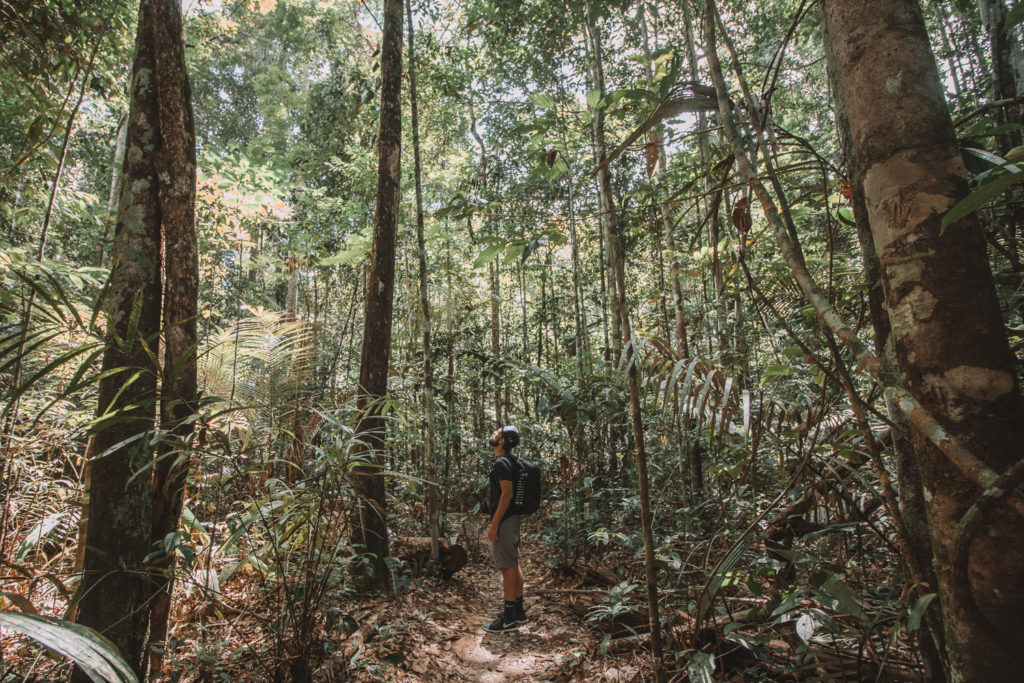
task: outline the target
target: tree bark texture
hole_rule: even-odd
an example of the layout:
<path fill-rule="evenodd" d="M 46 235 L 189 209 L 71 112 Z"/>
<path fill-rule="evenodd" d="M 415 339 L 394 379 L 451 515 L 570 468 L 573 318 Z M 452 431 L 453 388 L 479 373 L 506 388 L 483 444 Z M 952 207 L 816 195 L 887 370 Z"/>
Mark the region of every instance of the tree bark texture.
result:
<path fill-rule="evenodd" d="M 140 6 L 123 177 L 114 242 L 111 277 L 104 304 L 107 318 L 107 344 L 102 371 L 122 370 L 100 382 L 97 413 L 102 419 L 94 436 L 88 483 L 88 508 L 83 529 L 84 565 L 78 621 L 109 637 L 140 676 L 144 673 L 144 646 L 152 586 L 145 560 L 151 541 L 151 484 L 147 476 L 132 476 L 151 462 L 158 373 L 150 353 L 157 347 L 161 316 L 161 228 L 165 222 L 185 225 L 194 187 L 194 158 L 189 166 L 187 127 L 192 115 L 183 102 L 187 97 L 180 21 L 179 5 L 172 0 L 143 0 Z M 75 680 L 89 679 L 78 669 Z"/>
<path fill-rule="evenodd" d="M 898 367 L 903 384 L 948 434 L 991 470 L 1003 474 L 1020 461 L 1024 439 L 1024 412 L 981 232 L 973 215 L 941 230 L 941 217 L 967 193 L 965 173 L 919 6 L 913 0 L 867 0 L 856 3 L 823 0 L 824 16 L 849 120 L 855 170 L 861 175 L 872 233 L 881 263 Z M 930 435 L 917 426 L 913 431 L 943 612 L 952 681 L 1007 681 L 1020 679 L 1019 644 L 1024 641 L 1024 586 L 1019 579 L 1024 560 L 1024 520 L 1018 510 L 999 501 L 1016 482 L 999 482 L 987 492 L 966 477 L 939 451 Z"/>
<path fill-rule="evenodd" d="M 882 268 L 871 231 L 860 168 L 852 163 L 853 152 L 846 106 L 836 78 L 834 56 L 831 52 L 831 41 L 826 38 L 825 44 L 830 83 L 836 112 L 837 128 L 843 152 L 844 165 L 848 170 L 849 197 L 863 260 L 863 271 L 868 298 L 869 316 L 874 336 L 875 354 L 891 373 L 896 364 L 893 347 L 889 342 L 891 328 L 882 282 Z M 926 521 L 926 511 L 916 455 L 908 424 L 898 409 L 889 413 L 894 425 L 892 446 L 897 464 L 897 478 L 899 490 L 899 509 L 891 511 L 901 517 L 911 556 L 903 558 L 912 579 L 920 584 L 919 591 L 938 585 L 931 561 L 932 549 Z M 942 655 L 944 651 L 940 620 L 941 600 L 935 600 L 929 609 L 928 628 L 919 630 L 918 637 L 929 677 L 936 677 L 946 668 Z"/>
<path fill-rule="evenodd" d="M 381 114 L 379 132 L 377 200 L 370 274 L 367 281 L 358 406 L 362 412 L 355 432 L 363 444 L 361 451 L 366 463 L 353 469 L 354 485 L 359 499 L 360 521 L 351 540 L 372 556 L 375 582 L 382 585 L 386 578 L 384 559 L 388 554 L 388 535 L 385 513 L 385 486 L 381 469 L 384 465 L 385 419 L 380 413 L 379 402 L 387 393 L 391 349 L 396 235 L 400 201 L 401 101 L 403 0 L 385 0 L 381 54 Z"/>
<path fill-rule="evenodd" d="M 158 459 L 153 467 L 152 490 L 151 547 L 160 548 L 166 537 L 178 529 L 183 506 L 190 459 L 189 451 L 197 398 L 197 351 L 198 251 L 195 227 L 196 175 L 195 130 L 190 89 L 185 60 L 180 4 L 172 0 L 162 0 L 153 4 L 156 15 L 154 41 L 157 51 L 159 108 L 162 151 L 156 158 L 161 171 L 160 203 L 164 250 L 163 363 L 160 397 L 160 425 L 166 435 L 158 448 Z M 156 585 L 151 605 L 149 641 L 151 645 L 150 670 L 154 674 L 161 666 L 172 595 L 174 552 L 159 557 L 153 564 Z"/>

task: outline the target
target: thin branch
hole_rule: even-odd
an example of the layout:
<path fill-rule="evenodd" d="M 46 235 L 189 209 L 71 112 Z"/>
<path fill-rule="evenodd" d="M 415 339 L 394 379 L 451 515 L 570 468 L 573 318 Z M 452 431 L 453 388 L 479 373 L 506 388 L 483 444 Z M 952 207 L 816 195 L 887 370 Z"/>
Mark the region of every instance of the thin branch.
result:
<path fill-rule="evenodd" d="M 795 226 L 784 223 L 775 202 L 753 167 L 731 115 L 732 109 L 715 42 L 714 22 L 715 2 L 708 0 L 705 21 L 708 45 L 707 54 L 709 66 L 718 97 L 720 114 L 726 134 L 733 148 L 738 169 L 757 198 L 775 235 L 777 243 L 800 289 L 817 314 L 821 323 L 829 327 L 867 373 L 882 386 L 893 405 L 903 412 L 912 426 L 934 444 L 964 476 L 986 491 L 1000 479 L 1000 475 L 990 468 L 936 421 L 934 416 L 892 375 L 846 323 L 810 274 L 799 243 L 795 238 Z M 1024 498 L 1015 491 L 1009 501 L 1017 512 L 1024 514 Z M 770 177 L 774 173 L 769 169 L 765 171 Z"/>

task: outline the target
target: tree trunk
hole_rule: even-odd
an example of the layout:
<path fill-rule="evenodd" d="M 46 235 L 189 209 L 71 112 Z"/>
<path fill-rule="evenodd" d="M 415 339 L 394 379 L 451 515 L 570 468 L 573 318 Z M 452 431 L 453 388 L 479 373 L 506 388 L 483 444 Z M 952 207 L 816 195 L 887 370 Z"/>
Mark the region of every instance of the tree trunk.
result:
<path fill-rule="evenodd" d="M 500 303 L 500 269 L 496 259 L 489 264 L 491 333 L 490 337 L 492 365 L 494 376 L 493 397 L 494 419 L 499 421 L 503 419 L 501 353 L 500 336 L 501 332 Z"/>
<path fill-rule="evenodd" d="M 417 86 L 415 64 L 414 27 L 410 2 L 406 7 L 408 38 L 409 72 L 416 206 L 416 223 L 419 273 L 420 304 L 423 321 L 423 394 L 426 416 L 426 429 L 424 453 L 424 477 L 427 483 L 427 498 L 428 530 L 430 539 L 429 568 L 436 571 L 440 569 L 439 558 L 440 516 L 435 449 L 435 414 L 431 336 L 431 313 L 428 294 L 428 273 L 426 261 L 425 247 L 418 117 Z"/>
<path fill-rule="evenodd" d="M 825 0 L 822 6 L 849 120 L 855 165 L 864 182 L 865 197 L 874 240 L 881 261 L 897 361 L 904 386 L 936 420 L 949 439 L 960 444 L 982 464 L 997 474 L 1020 468 L 1020 445 L 1024 440 L 1024 411 L 980 229 L 974 215 L 941 230 L 941 217 L 967 193 L 965 173 L 920 9 L 913 0 L 866 0 L 857 4 Z M 1024 641 L 1024 586 L 1019 579 L 1024 559 L 1024 521 L 1019 511 L 999 502 L 1019 481 L 988 481 L 986 492 L 943 455 L 931 434 L 916 426 L 913 435 L 925 500 L 946 632 L 951 680 L 1008 681 L 1020 679 L 1019 644 Z"/>
<path fill-rule="evenodd" d="M 381 108 L 379 134 L 377 200 L 370 274 L 367 281 L 358 405 L 360 416 L 356 429 L 357 436 L 362 442 L 358 452 L 365 463 L 353 469 L 353 484 L 359 499 L 360 524 L 355 528 L 352 542 L 371 555 L 374 583 L 382 587 L 386 583 L 387 573 L 384 561 L 388 554 L 388 534 L 385 512 L 385 482 L 381 469 L 384 463 L 385 438 L 385 419 L 380 413 L 380 401 L 387 393 L 391 348 L 396 237 L 400 198 L 401 88 L 402 64 L 402 0 L 385 0 L 381 58 Z"/>
<path fill-rule="evenodd" d="M 830 83 L 835 105 L 838 132 L 849 177 L 850 201 L 863 261 L 863 271 L 868 298 L 869 318 L 873 329 L 875 354 L 891 373 L 897 363 L 890 343 L 891 325 L 886 307 L 882 279 L 882 268 L 871 232 L 860 169 L 852 162 L 853 154 L 845 103 L 835 75 L 835 59 L 830 50 L 830 41 L 825 39 Z M 894 425 L 892 443 L 896 461 L 900 506 L 890 514 L 901 516 L 911 556 L 903 558 L 909 575 L 922 591 L 937 584 L 931 561 L 932 551 L 927 526 L 923 492 L 908 425 L 899 410 L 892 410 L 889 415 Z M 941 615 L 941 600 L 934 600 L 928 611 L 927 628 L 919 630 L 918 636 L 929 678 L 937 678 L 945 668 Z"/>
<path fill-rule="evenodd" d="M 177 531 L 182 511 L 190 458 L 189 449 L 197 398 L 197 356 L 198 250 L 195 230 L 196 160 L 195 132 L 190 89 L 185 60 L 180 5 L 175 2 L 160 2 L 158 8 L 156 43 L 165 71 L 160 79 L 160 121 L 164 142 L 161 166 L 169 170 L 172 180 L 161 188 L 164 255 L 163 368 L 160 397 L 160 427 L 168 433 L 158 448 L 159 458 L 153 467 L 151 547 L 160 548 L 168 535 Z M 155 673 L 161 668 L 173 587 L 174 552 L 162 556 L 153 562 L 156 585 L 150 615 L 150 673 Z"/>
<path fill-rule="evenodd" d="M 603 221 L 609 253 L 610 274 L 616 285 L 614 292 L 616 297 L 613 308 L 619 320 L 620 343 L 628 355 L 626 360 L 632 420 L 636 452 L 638 487 L 641 509 L 641 524 L 643 536 L 651 652 L 654 666 L 655 679 L 660 683 L 667 679 L 662 657 L 661 629 L 657 591 L 657 573 L 655 562 L 645 437 L 640 402 L 640 386 L 635 355 L 637 351 L 632 335 L 626 296 L 624 261 L 617 229 L 616 210 L 611 190 L 610 170 L 604 162 L 606 158 L 602 111 L 598 110 L 594 129 L 597 154 L 598 173 Z M 596 83 L 603 93 L 603 79 L 601 63 L 601 40 L 588 3 L 587 26 L 592 45 L 592 61 Z"/>
<path fill-rule="evenodd" d="M 578 392 L 582 390 L 582 381 L 585 358 L 587 368 L 591 369 L 593 360 L 590 351 L 589 335 L 587 331 L 586 314 L 581 302 L 583 301 L 581 278 L 580 249 L 575 202 L 576 194 L 573 166 L 568 159 L 564 159 L 568 170 L 565 177 L 568 194 L 567 203 L 572 270 L 574 325 L 573 329 L 576 361 L 576 384 Z M 567 126 L 563 117 L 559 117 L 563 144 L 568 148 L 568 137 Z M 559 95 L 564 93 L 563 85 L 559 82 Z M 604 279 L 602 269 L 602 293 Z"/>
<path fill-rule="evenodd" d="M 601 107 L 594 107 L 592 122 L 593 155 L 595 164 L 600 169 L 596 176 L 599 204 L 599 218 L 602 235 L 602 289 L 606 310 L 610 308 L 610 338 L 612 362 L 617 363 L 621 360 L 622 348 L 621 318 L 617 308 L 620 298 L 614 271 L 613 259 L 617 249 L 608 242 L 608 234 L 617 233 L 617 226 L 609 224 L 616 220 L 609 172 L 607 167 L 601 167 L 601 162 L 606 156 L 606 146 L 604 133 L 605 113 Z M 600 52 L 601 46 L 599 40 L 594 37 L 594 27 L 589 22 L 585 38 L 589 54 L 591 86 L 599 91 L 603 99 L 605 88 Z M 608 341 L 608 334 L 606 330 L 606 347 Z M 609 353 L 606 348 L 606 361 Z"/>
<path fill-rule="evenodd" d="M 494 376 L 493 396 L 494 420 L 502 420 L 502 391 L 500 361 L 500 337 L 501 331 L 500 310 L 500 267 L 498 261 L 494 260 L 488 266 L 488 274 L 490 290 L 491 334 L 491 353 Z M 485 142 L 478 132 L 474 105 L 469 99 L 470 131 L 480 149 L 481 179 L 481 187 L 486 194 L 488 183 L 488 163 L 487 150 Z M 470 232 L 472 237 L 472 228 Z"/>
<path fill-rule="evenodd" d="M 102 418 L 93 439 L 87 495 L 89 503 L 82 538 L 84 571 L 78 620 L 110 638 L 141 677 L 144 673 L 144 648 L 152 589 L 144 559 L 150 550 L 153 509 L 149 477 L 135 475 L 151 462 L 158 369 L 152 362 L 150 349 L 156 348 L 161 321 L 161 230 L 166 230 L 168 253 L 177 261 L 168 268 L 173 277 L 168 288 L 168 320 L 181 323 L 167 331 L 168 391 L 180 400 L 168 399 L 163 408 L 164 418 L 176 425 L 191 412 L 195 388 L 195 253 L 193 228 L 195 185 L 194 139 L 179 4 L 171 0 L 143 0 L 140 6 L 125 159 L 110 278 L 105 301 L 108 333 L 102 371 L 118 371 L 100 382 L 97 413 Z M 160 490 L 175 491 L 176 477 Z M 83 671 L 76 669 L 75 680 L 88 680 Z M 172 458 L 162 461 L 169 468 Z"/>

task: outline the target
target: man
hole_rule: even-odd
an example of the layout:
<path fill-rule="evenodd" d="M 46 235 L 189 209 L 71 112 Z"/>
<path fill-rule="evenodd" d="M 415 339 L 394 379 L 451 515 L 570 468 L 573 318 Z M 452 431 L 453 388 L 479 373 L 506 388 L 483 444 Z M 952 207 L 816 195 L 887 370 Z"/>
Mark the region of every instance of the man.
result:
<path fill-rule="evenodd" d="M 486 630 L 496 632 L 513 630 L 527 622 L 523 600 L 524 577 L 519 562 L 519 553 L 521 529 L 521 515 L 509 513 L 514 491 L 514 479 L 517 469 L 516 457 L 510 452 L 519 442 L 519 432 L 515 426 L 507 426 L 494 430 L 488 443 L 493 449 L 495 458 L 489 474 L 490 486 L 490 508 L 492 519 L 488 529 L 488 537 L 492 544 L 495 566 L 502 574 L 504 604 L 503 610 L 492 623 L 485 626 Z"/>

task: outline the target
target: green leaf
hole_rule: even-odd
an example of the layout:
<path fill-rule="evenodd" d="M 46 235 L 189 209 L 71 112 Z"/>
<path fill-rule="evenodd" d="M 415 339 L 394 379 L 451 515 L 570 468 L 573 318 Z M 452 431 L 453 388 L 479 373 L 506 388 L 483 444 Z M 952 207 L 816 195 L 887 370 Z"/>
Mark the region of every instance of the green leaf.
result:
<path fill-rule="evenodd" d="M 525 242 L 516 242 L 509 245 L 505 257 L 505 261 L 513 261 L 523 255 L 527 245 Z"/>
<path fill-rule="evenodd" d="M 809 614 L 805 613 L 797 620 L 796 629 L 796 633 L 804 642 L 809 644 L 810 639 L 813 635 L 816 627 L 813 617 Z"/>
<path fill-rule="evenodd" d="M 539 107 L 547 109 L 554 108 L 555 104 L 553 97 L 551 95 L 544 93 L 537 93 L 532 98 L 533 102 Z"/>
<path fill-rule="evenodd" d="M 1024 159 L 1024 146 L 1017 146 L 1010 150 L 1005 156 L 1006 162 L 1015 162 Z"/>
<path fill-rule="evenodd" d="M 19 632 L 72 660 L 96 683 L 138 683 L 138 678 L 114 646 L 91 629 L 81 625 L 49 617 L 0 611 L 0 625 Z"/>
<path fill-rule="evenodd" d="M 473 264 L 474 268 L 478 268 L 483 266 L 490 262 L 505 248 L 505 244 L 492 244 L 484 249 L 481 253 L 475 260 Z"/>
<path fill-rule="evenodd" d="M 592 109 L 596 109 L 601 99 L 601 93 L 600 89 L 595 89 L 591 90 L 587 93 L 586 98 L 588 106 Z"/>
<path fill-rule="evenodd" d="M 989 166 L 989 167 L 1002 168 L 1015 172 L 1021 171 L 1007 161 L 1007 159 L 983 149 L 975 148 L 963 148 L 961 153 L 968 155 Z"/>
<path fill-rule="evenodd" d="M 49 515 L 33 527 L 26 535 L 19 547 L 16 556 L 16 561 L 23 561 L 36 546 L 40 545 L 47 536 L 55 529 L 59 526 L 70 513 L 66 512 L 58 512 Z"/>
<path fill-rule="evenodd" d="M 910 612 L 907 625 L 909 630 L 914 631 L 918 630 L 921 626 L 922 619 L 928 607 L 937 594 L 935 593 L 929 593 L 919 597 Z"/>
<path fill-rule="evenodd" d="M 727 576 L 740 561 L 749 547 L 749 541 L 742 540 L 734 545 L 713 570 L 713 574 L 708 581 L 698 600 L 697 623 L 701 624 L 710 612 L 711 606 L 715 599 L 719 589 Z M 711 669 L 713 672 L 713 660 Z"/>
<path fill-rule="evenodd" d="M 1024 181 L 1024 171 L 1003 175 L 986 183 L 969 194 L 952 208 L 942 219 L 940 230 L 940 235 L 951 224 L 972 213 L 997 197 L 1011 187 Z"/>
<path fill-rule="evenodd" d="M 659 86 L 659 95 L 661 99 L 667 99 L 669 95 L 671 87 L 677 83 L 680 73 L 682 64 L 682 60 L 676 57 L 672 59 L 669 71 L 660 81 Z"/>
<path fill-rule="evenodd" d="M 768 367 L 764 372 L 763 376 L 765 379 L 775 377 L 790 376 L 794 374 L 793 368 L 783 365 L 779 365 L 775 364 Z"/>
<path fill-rule="evenodd" d="M 832 575 L 821 585 L 821 590 L 828 595 L 836 599 L 840 607 L 847 613 L 859 619 L 864 620 L 868 618 L 856 594 L 837 577 L 838 576 Z"/>
<path fill-rule="evenodd" d="M 723 627 L 723 635 L 728 635 L 744 627 L 746 625 L 741 622 L 730 622 Z"/>
<path fill-rule="evenodd" d="M 714 679 L 713 674 L 715 670 L 715 666 L 714 655 L 710 653 L 696 652 L 691 658 L 689 664 L 689 681 L 692 683 L 713 683 Z"/>

